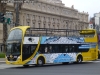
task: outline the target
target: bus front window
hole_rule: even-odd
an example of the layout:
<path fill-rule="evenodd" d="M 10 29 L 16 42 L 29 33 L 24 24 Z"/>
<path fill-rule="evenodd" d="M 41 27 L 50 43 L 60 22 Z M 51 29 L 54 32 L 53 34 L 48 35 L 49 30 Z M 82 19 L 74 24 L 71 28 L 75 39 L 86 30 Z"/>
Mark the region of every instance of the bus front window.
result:
<path fill-rule="evenodd" d="M 7 49 L 6 54 L 8 55 L 12 54 L 13 55 L 20 55 L 21 53 L 20 49 L 21 47 L 19 46 L 22 46 L 18 43 L 8 43 L 7 45 Z"/>
<path fill-rule="evenodd" d="M 8 57 L 9 60 L 10 55 L 18 57 L 21 53 L 21 49 L 22 35 L 22 30 L 21 30 L 17 28 L 17 29 L 12 30 L 10 33 L 6 42 L 6 54 Z M 17 59 L 17 58 L 16 57 L 16 59 Z"/>

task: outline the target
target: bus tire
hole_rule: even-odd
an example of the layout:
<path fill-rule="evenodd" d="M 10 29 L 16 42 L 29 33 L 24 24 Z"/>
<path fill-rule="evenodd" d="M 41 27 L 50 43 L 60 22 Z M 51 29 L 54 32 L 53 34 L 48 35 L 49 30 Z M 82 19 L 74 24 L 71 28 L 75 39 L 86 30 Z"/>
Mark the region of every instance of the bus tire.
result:
<path fill-rule="evenodd" d="M 77 58 L 77 62 L 78 64 L 82 63 L 83 60 L 81 55 L 80 54 Z"/>
<path fill-rule="evenodd" d="M 39 57 L 37 61 L 37 65 L 35 66 L 43 66 L 44 62 L 44 58 L 43 57 Z"/>

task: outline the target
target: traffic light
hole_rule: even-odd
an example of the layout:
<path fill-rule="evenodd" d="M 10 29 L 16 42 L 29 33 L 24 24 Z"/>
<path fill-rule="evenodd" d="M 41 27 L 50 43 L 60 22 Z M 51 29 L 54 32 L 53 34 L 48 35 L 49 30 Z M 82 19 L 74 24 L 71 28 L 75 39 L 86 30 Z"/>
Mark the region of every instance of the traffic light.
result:
<path fill-rule="evenodd" d="M 5 20 L 4 15 L 5 14 L 0 12 L 0 21 L 2 24 Z"/>
<path fill-rule="evenodd" d="M 11 19 L 9 18 L 7 18 L 7 24 L 10 24 L 11 23 Z"/>

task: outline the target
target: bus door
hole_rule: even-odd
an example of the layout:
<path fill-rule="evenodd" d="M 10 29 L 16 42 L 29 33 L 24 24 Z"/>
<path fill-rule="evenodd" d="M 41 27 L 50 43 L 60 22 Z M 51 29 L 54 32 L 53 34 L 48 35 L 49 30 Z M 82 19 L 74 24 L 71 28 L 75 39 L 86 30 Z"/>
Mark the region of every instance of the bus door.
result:
<path fill-rule="evenodd" d="M 92 59 L 96 59 L 96 58 L 98 51 L 95 49 L 97 49 L 96 46 L 93 48 L 91 48 L 90 52 L 91 50 L 91 55 Z"/>
<path fill-rule="evenodd" d="M 92 59 L 96 59 L 96 53 L 97 55 L 96 49 L 91 49 L 91 55 Z"/>
<path fill-rule="evenodd" d="M 96 45 L 91 45 L 92 49 L 91 47 L 90 50 L 89 50 L 91 55 L 91 59 L 94 59 L 92 60 L 96 59 L 97 52 L 96 48 L 97 50 Z"/>

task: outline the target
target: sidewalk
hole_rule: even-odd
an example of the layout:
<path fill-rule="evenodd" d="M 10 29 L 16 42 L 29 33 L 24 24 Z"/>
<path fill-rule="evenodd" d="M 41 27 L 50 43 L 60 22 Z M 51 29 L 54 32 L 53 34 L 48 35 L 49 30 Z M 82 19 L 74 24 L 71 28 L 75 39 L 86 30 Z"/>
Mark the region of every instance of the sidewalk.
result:
<path fill-rule="evenodd" d="M 0 62 L 5 62 L 5 58 L 0 58 Z"/>

